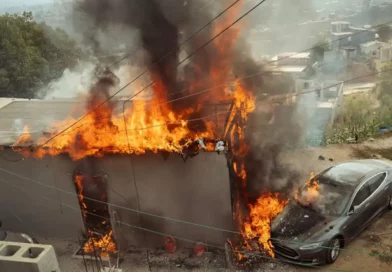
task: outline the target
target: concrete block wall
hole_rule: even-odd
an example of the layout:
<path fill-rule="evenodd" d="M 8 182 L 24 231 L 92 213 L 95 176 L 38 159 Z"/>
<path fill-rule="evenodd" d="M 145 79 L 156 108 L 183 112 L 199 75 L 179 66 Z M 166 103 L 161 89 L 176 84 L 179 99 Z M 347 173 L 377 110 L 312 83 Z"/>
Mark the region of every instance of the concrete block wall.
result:
<path fill-rule="evenodd" d="M 0 242 L 0 271 L 5 272 L 60 272 L 60 271 L 56 255 L 54 249 L 51 245 L 45 245 L 33 244 L 10 242 Z"/>

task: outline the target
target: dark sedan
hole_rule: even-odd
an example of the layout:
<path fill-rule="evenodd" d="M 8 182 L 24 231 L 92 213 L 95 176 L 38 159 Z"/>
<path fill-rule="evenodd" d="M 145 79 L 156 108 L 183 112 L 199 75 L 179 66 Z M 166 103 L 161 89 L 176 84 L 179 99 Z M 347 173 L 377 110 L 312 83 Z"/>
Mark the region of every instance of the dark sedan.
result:
<path fill-rule="evenodd" d="M 314 264 L 327 264 L 332 263 L 338 258 L 340 250 L 345 246 L 372 222 L 376 218 L 386 210 L 392 208 L 392 163 L 380 160 L 361 160 L 343 163 L 327 169 L 313 178 L 298 192 L 296 196 L 272 222 L 271 227 L 271 242 L 274 246 L 274 251 L 277 256 L 290 259 L 299 263 Z"/>

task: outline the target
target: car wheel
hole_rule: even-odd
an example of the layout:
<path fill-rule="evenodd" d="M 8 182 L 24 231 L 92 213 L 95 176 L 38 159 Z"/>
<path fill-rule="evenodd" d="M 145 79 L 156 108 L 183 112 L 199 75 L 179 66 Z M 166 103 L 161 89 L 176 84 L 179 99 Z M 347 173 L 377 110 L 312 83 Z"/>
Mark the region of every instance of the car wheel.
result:
<path fill-rule="evenodd" d="M 338 238 L 334 238 L 329 242 L 326 258 L 326 263 L 330 264 L 335 262 L 338 257 L 340 253 L 341 246 L 340 239 Z"/>

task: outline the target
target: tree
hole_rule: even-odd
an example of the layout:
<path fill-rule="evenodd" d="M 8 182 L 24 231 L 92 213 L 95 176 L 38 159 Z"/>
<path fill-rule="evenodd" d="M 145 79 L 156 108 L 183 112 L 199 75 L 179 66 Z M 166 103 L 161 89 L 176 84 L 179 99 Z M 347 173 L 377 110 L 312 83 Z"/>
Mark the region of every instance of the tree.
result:
<path fill-rule="evenodd" d="M 381 41 L 384 42 L 388 42 L 392 37 L 392 28 L 388 25 L 382 25 L 384 26 L 380 26 L 377 30 L 377 34 L 378 34 Z"/>
<path fill-rule="evenodd" d="M 82 53 L 73 40 L 61 29 L 54 29 L 43 23 L 39 24 L 33 20 L 32 12 L 25 12 L 21 15 L 11 14 L 0 15 L 0 97 L 7 97 L 30 98 L 34 97 L 39 89 L 49 83 L 51 80 L 59 78 L 62 74 L 65 68 L 70 68 L 75 65 L 81 57 Z"/>

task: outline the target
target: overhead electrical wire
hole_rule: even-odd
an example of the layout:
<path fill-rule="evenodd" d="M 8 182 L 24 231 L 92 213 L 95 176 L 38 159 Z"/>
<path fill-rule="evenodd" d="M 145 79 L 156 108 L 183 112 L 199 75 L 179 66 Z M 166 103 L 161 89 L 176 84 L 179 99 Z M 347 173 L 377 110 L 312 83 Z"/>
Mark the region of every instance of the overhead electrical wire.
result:
<path fill-rule="evenodd" d="M 326 42 L 321 44 L 287 56 L 282 57 L 280 60 L 284 60 L 285 59 L 290 58 L 299 54 L 311 51 L 311 50 L 316 49 L 325 45 L 345 39 L 365 32 L 374 29 L 376 29 L 382 26 L 391 24 L 392 20 L 372 27 L 346 36 L 335 40 Z M 228 83 L 215 86 L 181 97 L 157 104 L 158 106 L 175 102 L 181 100 L 185 99 L 201 94 L 208 92 L 216 88 L 231 86 L 230 84 L 234 83 L 234 81 L 228 81 Z M 251 74 L 241 77 L 237 78 L 237 80 L 241 80 L 250 78 L 261 74 L 273 72 L 276 69 L 278 69 L 283 66 L 278 66 L 270 70 L 266 70 Z M 169 94 L 169 96 L 184 92 L 188 90 L 188 88 L 183 89 L 183 90 Z M 276 61 L 269 61 L 260 65 L 267 65 L 272 63 L 276 63 Z M 70 125 L 63 125 L 52 128 L 57 128 L 64 127 Z M 137 112 L 142 110 L 136 110 Z M 84 123 L 84 125 L 88 123 Z M 124 115 L 124 108 L 123 113 Z M 45 130 L 41 131 L 44 132 Z M 129 101 L 129 99 L 126 100 Z M 80 117 L 83 118 L 85 117 Z"/>
<path fill-rule="evenodd" d="M 286 96 L 276 100 L 272 101 L 266 101 L 267 103 L 263 103 L 260 105 L 276 104 L 276 101 L 282 100 L 283 101 L 293 97 L 299 96 L 322 90 L 327 89 L 341 85 L 341 84 L 360 79 L 370 76 L 378 74 L 384 72 L 392 72 L 392 68 L 391 70 L 373 73 L 358 77 L 352 78 L 348 80 L 342 81 L 336 84 L 329 85 L 323 88 L 306 91 Z M 107 202 L 102 201 L 95 199 L 84 197 L 86 199 L 99 203 L 108 205 L 130 211 L 142 214 L 159 218 L 175 222 L 180 222 L 192 225 L 203 227 L 203 226 L 196 223 L 193 223 L 153 214 L 122 206 Z M 1 168 L 0 167 L 0 171 L 7 173 L 43 186 L 55 190 L 68 194 L 75 196 L 79 196 L 75 193 L 71 192 L 49 185 L 43 183 L 18 174 L 8 170 Z M 204 120 L 204 119 L 221 114 L 228 112 L 226 111 L 198 118 L 190 119 L 188 121 Z M 210 228 L 215 230 L 222 231 L 222 229 L 212 227 Z M 229 231 L 227 232 L 238 233 L 234 231 Z M 157 126 L 161 126 L 166 124 L 155 125 Z M 149 127 L 147 127 L 142 129 L 148 129 Z M 139 128 L 135 130 L 140 130 Z M 151 126 L 152 127 L 156 126 Z"/>
<path fill-rule="evenodd" d="M 345 83 L 367 77 L 388 72 L 392 72 L 391 70 L 387 70 L 385 71 L 377 72 L 360 76 L 358 77 L 349 79 L 344 81 L 340 81 L 340 82 L 333 85 L 328 86 L 321 89 L 314 89 L 309 91 L 297 93 L 285 96 L 280 98 L 274 99 L 274 103 L 270 103 L 269 104 L 267 100 L 266 103 L 259 104 L 261 105 L 276 104 L 276 101 L 285 100 L 291 97 L 299 96 L 310 92 L 314 92 L 328 88 L 338 86 L 342 83 Z M 182 120 L 180 121 L 193 122 L 203 120 L 218 115 L 227 113 L 230 111 L 222 111 L 224 112 L 215 113 L 210 115 L 204 116 L 197 118 Z M 126 130 L 132 130 L 143 130 L 162 126 L 172 124 L 177 124 L 175 123 L 160 123 L 162 124 L 158 124 L 150 126 L 138 128 L 130 128 Z M 199 92 L 192 94 L 188 96 L 193 96 L 199 94 L 204 93 L 212 89 L 220 87 L 221 86 L 216 86 L 209 88 Z M 79 126 L 81 127 L 88 124 L 89 123 L 83 123 L 83 124 Z M 5 137 L 0 138 L 1 139 L 9 138 L 9 136 Z M 120 130 L 119 132 L 125 131 L 125 128 L 124 130 Z M 176 102 L 177 99 L 172 100 Z M 225 85 L 220 85 L 223 86 L 227 86 Z M 70 133 L 66 133 L 64 134 L 68 134 Z M 17 147 L 19 146 L 14 146 Z"/>
<path fill-rule="evenodd" d="M 379 72 L 372 73 L 353 78 L 346 80 L 340 82 L 335 84 L 329 85 L 325 87 L 297 93 L 291 94 L 274 99 L 274 101 L 265 101 L 265 103 L 262 101 L 255 103 L 258 103 L 255 107 L 262 105 L 271 105 L 276 104 L 277 101 L 283 101 L 295 97 L 315 92 L 327 89 L 341 85 L 343 83 L 345 83 L 368 77 L 387 72 L 392 72 L 392 68 L 391 70 L 386 70 Z M 222 111 L 213 114 L 196 118 L 181 120 L 181 122 L 193 122 L 207 119 L 212 117 L 216 117 L 217 115 L 226 114 L 231 111 Z M 125 129 L 129 131 L 132 130 L 138 130 L 136 131 L 143 130 L 158 127 L 168 125 L 175 125 L 181 123 L 171 123 L 167 122 L 159 124 L 139 128 L 135 128 Z M 243 108 L 234 110 L 235 111 L 241 111 L 253 108 L 252 106 L 247 108 Z"/>
<path fill-rule="evenodd" d="M 114 66 L 121 62 L 132 55 L 137 52 L 138 49 L 137 49 L 130 53 L 127 53 L 122 57 L 118 60 L 110 64 L 108 67 L 109 68 Z M 207 0 L 209 1 L 204 2 L 200 8 L 195 12 L 199 12 L 209 5 L 213 0 Z M 184 22 L 186 22 L 187 18 L 183 19 L 185 20 L 181 20 Z"/>
<path fill-rule="evenodd" d="M 348 38 L 346 37 L 352 37 L 368 31 L 374 29 L 376 29 L 384 25 L 388 25 L 392 23 L 392 19 L 390 21 L 374 26 L 370 28 L 353 33 L 344 37 L 339 38 L 335 40 L 326 42 L 309 48 L 293 54 L 280 58 L 280 60 L 283 60 L 291 58 L 294 56 L 311 51 L 311 50 L 316 49 L 329 44 L 343 40 Z M 224 87 L 230 86 L 236 81 L 228 81 L 228 83 L 222 84 L 217 86 L 213 86 L 197 92 L 181 97 L 157 104 L 157 106 L 168 104 L 185 99 L 209 92 L 214 89 Z M 283 66 L 279 66 L 272 68 L 272 70 L 265 70 L 237 78 L 236 80 L 242 80 L 250 78 L 258 75 L 271 73 Z M 152 85 L 156 82 L 152 82 L 143 88 L 130 98 L 126 99 L 123 103 L 123 115 L 125 110 L 125 104 L 133 98 Z M 188 88 L 184 88 L 183 90 L 173 93 L 168 96 L 184 92 L 188 90 Z M 275 60 L 260 64 L 262 65 L 268 65 L 276 62 Z M 136 110 L 137 112 L 142 110 Z"/>
<path fill-rule="evenodd" d="M 291 94 L 274 99 L 274 101 L 256 101 L 257 104 L 254 106 L 257 107 L 263 105 L 272 105 L 277 103 L 277 101 L 283 101 L 293 97 L 301 96 L 306 94 L 323 90 L 341 85 L 341 84 L 376 75 L 388 72 L 392 72 L 392 70 L 384 70 L 384 71 L 372 73 L 353 78 L 336 83 L 322 88 L 318 88 L 303 92 Z M 231 111 L 222 111 L 213 114 L 200 117 L 196 118 L 181 120 L 181 122 L 194 122 L 207 119 L 218 115 L 225 114 L 229 113 Z M 128 131 L 137 130 L 142 130 L 169 125 L 175 125 L 179 123 L 173 123 L 165 122 L 163 123 L 144 127 L 136 128 L 132 128 L 126 129 Z M 244 108 L 235 110 L 233 111 L 238 111 L 245 110 L 251 108 Z M 26 147 L 20 146 L 12 146 L 18 148 L 24 148 Z M 125 129 L 119 131 L 120 132 L 125 131 Z M 81 126 L 86 125 L 86 123 L 81 125 Z"/>
<path fill-rule="evenodd" d="M 332 43 L 340 41 L 369 31 L 369 30 L 373 30 L 385 25 L 390 25 L 392 22 L 392 20 L 389 21 L 354 33 L 334 40 L 328 41 L 301 51 L 283 57 L 279 59 L 280 61 L 291 58 L 295 56 L 300 54 L 305 53 Z M 278 68 L 282 67 L 284 65 L 275 67 L 271 70 L 266 70 L 247 75 L 243 77 L 239 77 L 235 80 L 241 80 L 246 79 L 262 74 L 267 74 Z M 197 92 L 188 96 L 182 97 L 158 104 L 158 105 L 171 103 L 180 100 L 199 94 L 204 93 L 205 89 L 204 91 Z M 228 82 L 227 84 L 223 84 L 215 86 L 208 88 L 208 90 L 228 86 Z M 168 94 L 170 96 L 188 91 L 188 88 L 184 88 L 183 90 L 176 92 Z M 278 61 L 274 60 L 262 63 L 257 66 L 258 67 L 262 65 L 267 65 L 272 64 Z M 151 84 L 143 88 L 142 91 L 151 86 Z M 127 99 L 128 102 L 130 100 L 134 97 Z M 227 81 L 233 83 L 235 81 Z"/>
<path fill-rule="evenodd" d="M 352 81 L 360 78 L 378 74 L 381 72 L 377 72 L 379 73 L 368 74 L 370 75 L 363 76 L 348 80 L 349 81 Z M 261 73 L 256 73 L 246 77 L 245 77 L 241 79 L 245 79 L 259 74 Z M 302 95 L 304 94 L 312 92 L 312 91 L 301 93 L 292 95 L 295 96 Z M 338 83 L 338 84 L 326 87 L 327 88 L 331 88 L 331 87 L 340 85 L 342 82 Z M 303 52 L 306 52 L 314 48 L 316 48 L 321 46 L 323 45 L 320 45 L 304 51 Z M 182 98 L 178 99 L 174 99 L 173 101 L 168 101 L 167 103 L 173 102 L 181 99 Z M 199 118 L 196 119 L 191 119 L 187 121 L 190 121 L 200 120 L 201 119 Z M 301 53 L 301 52 L 300 52 L 287 57 L 288 58 Z M 106 203 L 106 204 L 114 206 L 114 205 L 110 203 Z M 220 87 L 220 86 L 216 86 L 209 89 Z M 314 91 L 323 90 L 321 89 L 315 89 L 317 90 L 312 90 Z M 288 97 L 284 97 L 283 100 L 290 98 Z M 263 71 L 262 73 L 269 72 L 271 71 Z M 209 115 L 211 116 L 215 116 L 218 114 L 212 114 L 214 115 Z M 202 119 L 210 117 L 208 116 L 204 117 Z M 359 32 L 352 34 L 355 35 L 359 33 Z M 120 89 L 115 95 L 122 90 Z M 184 223 L 184 221 L 178 220 L 179 221 L 183 223 Z M 162 217 L 161 218 L 167 219 L 169 218 Z M 146 214 L 146 213 L 138 211 L 141 213 Z M 0 170 L 4 171 L 4 169 L 0 169 Z M 57 189 L 55 186 L 53 189 Z M 95 202 L 94 198 L 89 200 L 94 200 Z M 190 222 L 186 222 L 192 224 L 194 224 Z M 141 91 L 136 94 L 136 95 L 140 93 Z M 348 81 L 343 81 L 343 82 L 347 82 Z M 225 86 L 226 85 L 221 85 L 221 86 Z M 194 95 L 196 94 L 192 94 L 192 96 Z M 226 111 L 223 113 L 227 113 Z M 46 184 L 42 184 L 40 185 L 44 185 Z M 127 207 L 123 207 L 121 208 L 125 208 Z M 153 214 L 149 214 L 147 215 L 151 215 Z M 174 219 L 174 221 L 178 221 L 176 220 Z M 379 27 L 380 25 L 376 26 Z M 239 234 L 238 232 L 235 233 Z M 80 209 L 77 210 L 80 211 Z M 204 92 L 206 91 L 201 91 Z M 108 101 L 104 102 L 105 103 Z M 145 129 L 147 128 L 142 128 Z"/>
<path fill-rule="evenodd" d="M 106 99 L 100 103 L 96 106 L 90 111 L 72 124 L 51 137 L 40 146 L 46 145 L 46 144 L 66 131 L 71 128 L 97 109 L 106 103 L 127 87 L 134 82 L 139 78 L 150 70 L 148 67 L 144 72 L 140 74 L 135 78 Z M 259 6 L 267 0 L 262 0 L 241 16 L 231 24 L 225 28 L 212 38 L 205 43 L 200 47 L 177 64 L 177 66 L 181 64 L 190 58 L 225 32 L 238 22 L 245 17 Z M 192 35 L 186 40 L 180 46 L 196 35 L 208 26 L 215 20 L 240 1 L 243 0 L 237 0 L 208 23 Z M 170 51 L 160 59 L 151 66 L 156 64 L 162 60 L 162 59 L 171 54 L 174 50 Z M 132 96 L 133 98 L 142 92 L 142 90 Z"/>
<path fill-rule="evenodd" d="M 125 222 L 119 220 L 115 220 L 114 224 L 116 223 L 132 228 L 147 232 L 166 237 L 171 236 L 176 239 L 194 244 L 198 242 L 190 239 L 177 236 L 174 236 L 170 234 L 134 225 L 129 224 Z M 1 182 L 9 186 L 22 191 L 32 200 L 35 200 L 31 196 L 31 194 L 27 193 L 25 189 L 1 178 L 0 177 L 0 182 Z M 351 250 L 343 248 L 339 249 L 342 251 L 350 252 L 358 254 L 380 256 L 391 257 L 392 255 L 382 254 L 367 253 L 361 252 L 357 250 Z M 252 256 L 256 256 L 267 259 L 278 260 L 274 258 L 260 255 L 260 254 L 242 250 L 238 250 L 237 252 L 242 254 L 246 254 Z M 86 213 L 94 216 L 108 221 L 112 221 L 112 219 L 92 212 L 86 211 Z M 311 267 L 316 267 L 316 266 L 308 263 L 304 263 L 287 260 L 286 261 L 291 264 L 303 265 Z M 78 207 L 74 207 L 65 203 L 61 203 L 60 205 L 71 209 L 75 211 L 80 213 L 81 209 Z M 225 248 L 212 245 L 208 244 L 204 244 L 210 248 L 215 248 L 225 250 Z M 58 200 L 47 197 L 41 197 L 48 201 Z M 332 249 L 333 247 L 318 246 L 318 248 Z M 333 269 L 329 271 L 347 271 L 345 270 L 339 270 Z M 301 242 L 292 241 L 293 243 L 297 243 L 301 244 Z M 283 240 L 274 239 L 274 240 L 283 241 Z"/>

